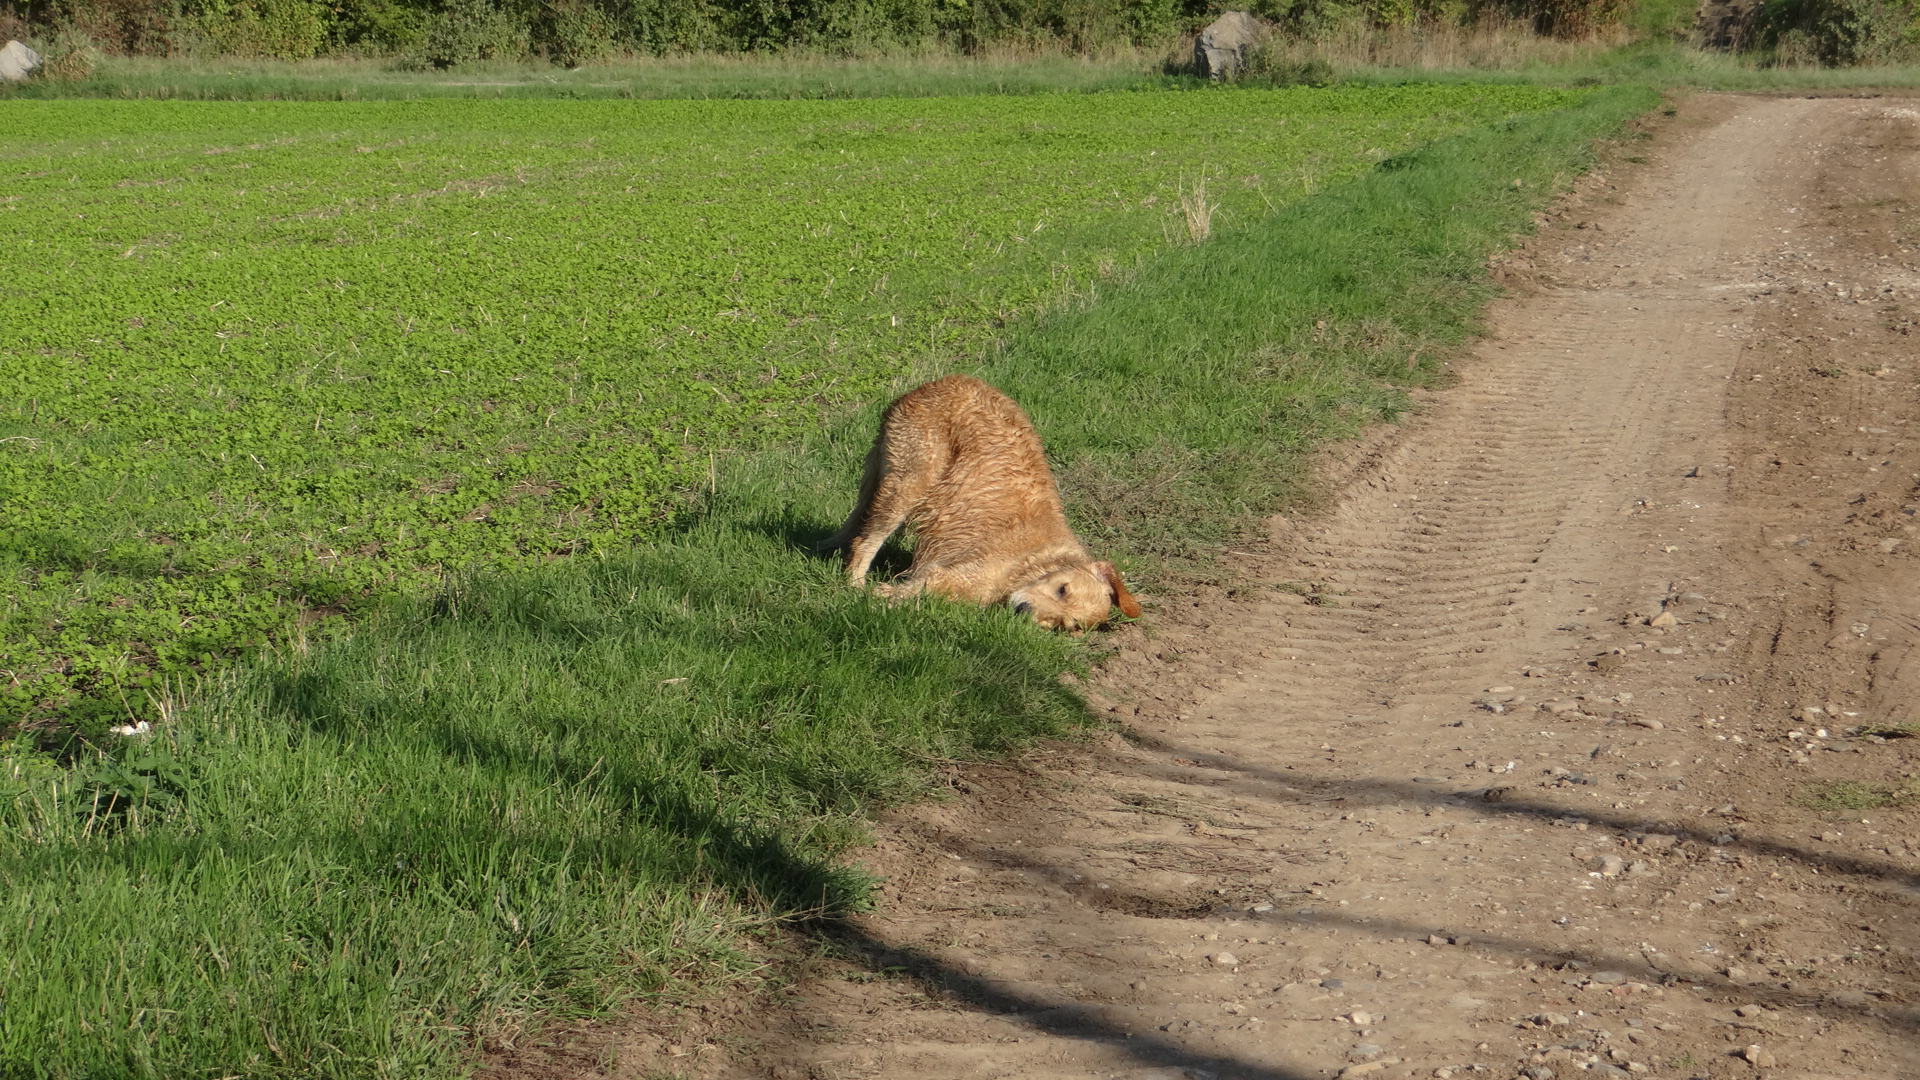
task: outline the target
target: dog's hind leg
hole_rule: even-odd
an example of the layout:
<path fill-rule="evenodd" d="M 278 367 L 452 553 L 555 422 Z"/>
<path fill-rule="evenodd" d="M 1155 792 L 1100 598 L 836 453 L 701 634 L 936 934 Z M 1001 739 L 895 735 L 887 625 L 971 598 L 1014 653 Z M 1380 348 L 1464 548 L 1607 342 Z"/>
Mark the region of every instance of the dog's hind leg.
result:
<path fill-rule="evenodd" d="M 868 514 L 885 467 L 882 441 L 877 441 L 866 456 L 855 505 L 850 514 L 838 531 L 815 545 L 814 551 L 823 554 L 845 549 L 859 531 Z"/>
<path fill-rule="evenodd" d="M 889 445 L 896 453 L 879 464 L 871 496 L 867 498 L 863 479 L 863 501 L 866 510 L 849 545 L 848 577 L 852 584 L 860 584 L 887 539 L 909 519 L 925 500 L 933 481 L 924 446 L 918 445 L 916 440 L 886 440 L 886 445 L 876 445 L 874 456 L 884 455 Z"/>

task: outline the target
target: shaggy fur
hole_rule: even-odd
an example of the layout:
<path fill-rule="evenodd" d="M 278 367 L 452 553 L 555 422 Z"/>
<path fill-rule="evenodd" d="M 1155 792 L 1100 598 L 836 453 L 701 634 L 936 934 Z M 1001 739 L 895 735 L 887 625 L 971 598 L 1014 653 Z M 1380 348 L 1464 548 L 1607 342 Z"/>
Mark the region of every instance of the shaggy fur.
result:
<path fill-rule="evenodd" d="M 916 388 L 890 404 L 883 417 L 879 435 L 865 462 L 856 505 L 840 531 L 818 545 L 822 552 L 847 549 L 849 582 L 859 586 L 887 538 L 905 523 L 917 533 L 911 568 L 902 581 L 878 588 L 891 597 L 928 591 L 985 605 L 1007 602 L 1042 626 L 1073 630 L 1103 623 L 1114 604 L 1129 618 L 1138 618 L 1141 610 L 1110 563 L 1092 560 L 1070 530 L 1039 439 L 1025 413 L 1006 395 L 976 378 L 954 375 Z"/>

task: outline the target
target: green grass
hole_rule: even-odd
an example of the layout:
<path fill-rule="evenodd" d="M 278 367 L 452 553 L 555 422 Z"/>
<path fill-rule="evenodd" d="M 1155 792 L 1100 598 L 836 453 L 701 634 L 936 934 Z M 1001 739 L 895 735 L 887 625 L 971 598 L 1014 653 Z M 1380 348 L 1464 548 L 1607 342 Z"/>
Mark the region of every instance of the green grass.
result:
<path fill-rule="evenodd" d="M 871 884 L 838 862 L 869 808 L 923 793 L 938 762 L 992 753 L 1082 722 L 1078 697 L 1054 677 L 1085 662 L 1085 647 L 1012 618 L 935 601 L 889 609 L 839 583 L 835 566 L 794 551 L 845 513 L 872 407 L 717 471 L 717 488 L 660 541 L 515 572 L 457 576 L 418 600 L 390 600 L 348 638 L 288 642 L 200 687 L 165 694 L 156 732 L 61 766 L 18 739 L 0 764 L 0 1073 L 59 1078 L 452 1075 L 476 1042 L 738 972 L 753 961 L 740 935 L 760 921 L 858 908 Z M 1435 375 L 1431 356 L 1408 370 L 1404 348 L 1461 341 L 1489 293 L 1482 265 L 1590 155 L 1590 143 L 1658 101 L 1646 91 L 1610 90 L 1563 111 L 1505 121 L 1390 158 L 1361 177 L 1193 246 L 1168 250 L 1079 303 L 1012 326 L 972 367 L 1016 390 L 1062 463 L 1069 502 L 1101 546 L 1151 560 L 1229 532 L 1286 489 L 1311 443 L 1404 408 L 1403 388 Z M 1159 494 L 1100 495 L 1158 478 Z"/>
<path fill-rule="evenodd" d="M 832 861 L 859 832 L 852 815 L 915 790 L 930 762 L 983 754 L 1075 723 L 1078 701 L 1054 677 L 1079 663 L 1071 641 L 1041 635 L 1006 613 L 885 608 L 772 545 L 715 550 L 696 537 L 399 605 L 346 642 L 267 657 L 191 699 L 154 740 L 79 771 L 52 771 L 29 754 L 0 755 L 0 1076 L 414 1076 L 450 1073 L 473 1040 L 510 1034 L 539 1015 L 598 1012 L 632 996 L 745 968 L 734 935 L 767 914 L 839 913 L 865 906 L 869 882 Z"/>
<path fill-rule="evenodd" d="M 1344 85 L 1466 84 L 1523 84 L 1569 86 L 1642 86 L 1673 90 L 1821 92 L 1869 91 L 1920 86 L 1920 65 L 1909 64 L 1839 68 L 1771 67 L 1754 57 L 1702 51 L 1668 41 L 1648 40 L 1627 45 L 1602 53 L 1590 61 L 1560 64 L 1530 64 L 1503 70 L 1457 69 L 1435 70 L 1386 67 L 1338 67 Z"/>
<path fill-rule="evenodd" d="M 18 232 L 0 279 L 0 583 L 0 704 L 14 721 L 89 734 L 149 714 L 149 688 L 389 594 L 419 591 L 449 572 L 507 568 L 656 537 L 732 454 L 799 436 L 844 402 L 875 400 L 908 369 L 951 364 L 1038 312 L 1086 302 L 1183 237 L 1177 197 L 1205 178 L 1222 233 L 1245 229 L 1308 193 L 1452 131 L 1577 100 L 1581 93 L 1533 88 L 1412 88 L 825 101 L 222 103 L 13 101 L 0 118 L 8 223 Z"/>
<path fill-rule="evenodd" d="M 1830 781 L 1811 785 L 1800 792 L 1796 800 L 1812 809 L 1825 811 L 1878 809 L 1910 805 L 1920 798 L 1920 785 L 1909 783 L 1895 785 L 1870 783 L 1859 781 Z"/>

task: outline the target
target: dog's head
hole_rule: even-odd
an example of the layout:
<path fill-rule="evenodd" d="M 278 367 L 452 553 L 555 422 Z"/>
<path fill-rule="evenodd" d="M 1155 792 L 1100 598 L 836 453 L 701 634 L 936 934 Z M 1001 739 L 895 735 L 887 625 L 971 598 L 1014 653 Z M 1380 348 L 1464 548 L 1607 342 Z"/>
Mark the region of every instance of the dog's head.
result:
<path fill-rule="evenodd" d="M 1117 606 L 1129 618 L 1140 618 L 1141 610 L 1110 562 L 1076 563 L 1053 571 L 1010 593 L 1008 601 L 1015 611 L 1030 616 L 1037 625 L 1052 629 L 1083 630 L 1105 621 L 1112 606 Z"/>

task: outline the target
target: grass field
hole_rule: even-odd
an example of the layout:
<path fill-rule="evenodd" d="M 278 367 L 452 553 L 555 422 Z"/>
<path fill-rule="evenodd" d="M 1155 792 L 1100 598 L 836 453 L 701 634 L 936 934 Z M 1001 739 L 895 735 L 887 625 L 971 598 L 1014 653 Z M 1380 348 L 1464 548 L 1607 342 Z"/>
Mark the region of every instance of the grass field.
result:
<path fill-rule="evenodd" d="M 5 258 L 0 345 L 0 574 L 9 600 L 0 621 L 0 701 L 16 723 L 54 722 L 88 734 L 150 715 L 154 679 L 195 669 L 392 592 L 417 591 L 445 573 L 514 566 L 657 535 L 729 455 L 806 432 L 839 402 L 871 400 L 909 367 L 950 364 L 1025 317 L 1094 295 L 1167 246 L 1192 240 L 1180 203 L 1203 190 L 1213 226 L 1228 232 L 1409 148 L 1473 125 L 1575 101 L 1557 89 L 1418 88 L 797 102 L 16 103 L 0 119 L 7 219 L 21 240 Z"/>
<path fill-rule="evenodd" d="M 0 354 L 38 388 L 7 404 L 5 496 L 60 514 L 8 531 L 12 648 L 111 647 L 170 595 L 126 590 L 202 588 L 214 616 L 242 601 L 300 610 L 287 582 L 355 578 L 304 554 L 313 535 L 363 519 L 382 549 L 357 555 L 376 591 L 349 636 L 283 634 L 280 613 L 251 630 L 268 644 L 198 684 L 120 679 L 156 734 L 48 755 L 30 730 L 0 753 L 0 1076 L 451 1076 L 478 1042 L 749 967 L 742 935 L 767 921 L 860 907 L 872 884 L 840 863 L 866 809 L 923 792 L 933 767 L 1081 724 L 1078 696 L 1056 677 L 1086 662 L 1086 646 L 992 613 L 935 602 L 889 609 L 840 584 L 834 566 L 793 551 L 844 514 L 873 413 L 891 378 L 946 365 L 983 373 L 1027 403 L 1055 455 L 1077 521 L 1098 548 L 1149 563 L 1223 534 L 1284 495 L 1305 449 L 1403 408 L 1403 388 L 1432 379 L 1491 293 L 1483 265 L 1590 156 L 1590 144 L 1658 100 L 1635 88 L 1510 98 L 1470 119 L 1462 87 L 1337 145 L 1312 195 L 1275 193 L 1299 158 L 1226 159 L 1226 149 L 1176 146 L 1137 97 L 1117 95 L 1113 135 L 1069 153 L 1023 123 L 982 140 L 1027 203 L 981 190 L 963 161 L 926 187 L 1009 237 L 1038 219 L 1049 226 L 984 258 L 963 234 L 865 232 L 861 251 L 919 252 L 862 266 L 891 285 L 836 307 L 818 275 L 841 274 L 855 237 L 730 228 L 736 251 L 787 239 L 804 249 L 784 271 L 808 287 L 758 301 L 761 319 L 721 319 L 712 356 L 752 359 L 734 372 L 679 341 L 636 334 L 600 353 L 571 328 L 590 268 L 569 249 L 673 216 L 596 212 L 628 180 L 538 181 L 542 139 L 592 158 L 578 130 L 448 140 L 361 173 L 381 202 L 352 207 L 313 157 L 299 168 L 272 159 L 320 136 L 94 130 L 17 167 L 48 204 L 37 227 L 63 237 L 68 259 L 35 262 L 38 288 L 68 299 L 33 322 L 40 338 Z M 658 500 L 630 526 L 570 543 L 491 547 L 448 572 L 397 538 L 402 522 L 435 521 L 441 542 L 468 535 L 460 487 L 419 483 L 487 461 L 509 441 L 558 462 L 617 453 L 663 423 L 628 391 L 677 393 L 680 456 L 633 488 Z M 1337 131 L 1340 101 L 1364 118 L 1377 91 L 1257 93 L 1273 129 Z M 82 557 L 116 543 L 174 549 L 204 535 L 207 563 L 54 564 L 30 545 L 57 533 Z M 853 381 L 830 392 L 755 379 L 765 341 L 836 342 L 828 358 L 776 364 Z M 521 161 L 535 189 L 505 204 L 544 228 L 538 251 L 472 236 L 482 204 L 514 193 Z M 160 236 L 147 265 L 121 255 L 137 237 L 112 208 L 131 193 L 203 224 Z M 1203 165 L 1226 203 L 1205 243 L 1192 243 L 1166 209 Z M 377 299 L 297 269 L 357 255 L 410 284 Z M 513 535 L 572 538 L 600 519 L 568 516 L 552 484 Z M 786 200 L 832 220 L 840 142 L 806 154 L 820 184 Z M 1136 185 L 1054 183 L 1060 158 L 1101 162 Z M 352 485 L 294 506 L 279 483 L 302 472 Z M 501 178 L 486 198 L 412 198 L 478 173 Z M 157 298 L 156 335 L 125 324 L 124 296 Z M 740 255 L 678 263 L 730 287 Z M 688 185 L 679 198 L 714 220 L 725 193 Z M 639 318 L 675 318 L 648 289 L 627 289 Z M 370 134 L 346 130 L 336 159 L 357 170 Z M 227 313 L 210 281 L 254 307 L 252 324 Z M 348 403 L 331 429 L 303 393 Z M 452 305 L 473 292 L 504 331 Z M 119 180 L 180 176 L 172 196 Z M 435 320 L 392 318 L 431 293 Z M 515 309 L 503 280 L 541 299 Z M 301 570 L 264 570 L 270 549 Z M 435 281 L 485 257 L 485 272 Z M 681 169 L 712 169 L 704 146 Z"/>

